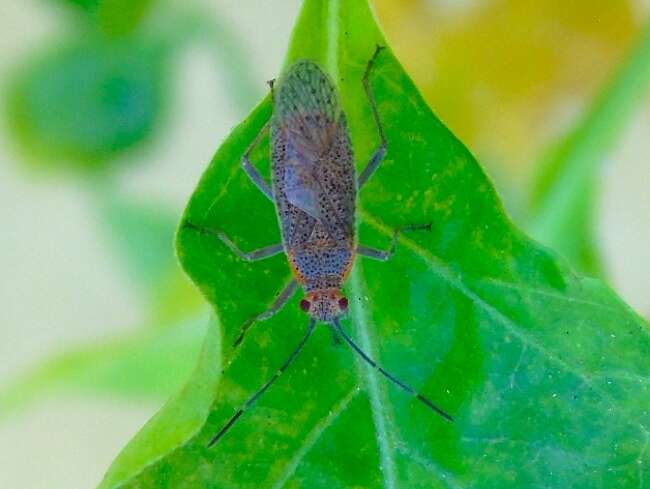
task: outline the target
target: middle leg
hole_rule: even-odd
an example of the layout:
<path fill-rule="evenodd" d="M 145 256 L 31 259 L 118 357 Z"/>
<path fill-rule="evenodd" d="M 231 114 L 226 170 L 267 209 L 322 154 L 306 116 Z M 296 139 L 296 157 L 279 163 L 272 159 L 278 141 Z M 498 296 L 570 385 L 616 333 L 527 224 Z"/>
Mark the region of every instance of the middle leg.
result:
<path fill-rule="evenodd" d="M 249 252 L 243 252 L 222 230 L 199 226 L 189 221 L 186 221 L 183 226 L 184 228 L 191 229 L 201 234 L 207 235 L 218 239 L 230 249 L 236 255 L 243 260 L 250 262 L 256 261 L 268 258 L 283 252 L 283 245 L 280 243 L 268 246 Z"/>
<path fill-rule="evenodd" d="M 190 222 L 186 222 L 183 227 L 194 230 L 202 234 L 217 238 L 239 257 L 244 260 L 250 262 L 261 260 L 275 255 L 283 251 L 283 245 L 280 243 L 248 252 L 242 251 L 223 231 L 216 229 L 198 226 Z M 233 347 L 237 347 L 243 340 L 246 333 L 255 322 L 268 319 L 280 310 L 293 295 L 297 287 L 296 279 L 292 279 L 282 291 L 267 310 L 251 318 L 242 324 L 239 335 L 233 343 Z"/>
<path fill-rule="evenodd" d="M 395 229 L 390 246 L 388 250 L 382 250 L 362 245 L 358 245 L 356 250 L 359 255 L 382 261 L 387 261 L 393 256 L 396 250 L 397 242 L 400 233 L 403 232 L 419 231 L 424 230 L 431 231 L 431 223 L 423 225 L 411 225 Z"/>
<path fill-rule="evenodd" d="M 251 180 L 257 187 L 264 194 L 272 201 L 273 201 L 272 189 L 256 168 L 251 163 L 249 158 L 252 151 L 257 145 L 268 131 L 270 126 L 268 121 L 262 128 L 255 138 L 251 143 L 241 158 L 241 163 L 243 168 Z"/>

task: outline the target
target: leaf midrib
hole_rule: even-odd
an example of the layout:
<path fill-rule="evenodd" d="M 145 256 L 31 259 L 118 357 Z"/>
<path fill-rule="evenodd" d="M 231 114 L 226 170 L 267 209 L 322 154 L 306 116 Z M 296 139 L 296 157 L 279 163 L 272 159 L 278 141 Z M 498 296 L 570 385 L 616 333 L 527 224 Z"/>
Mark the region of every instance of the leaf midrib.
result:
<path fill-rule="evenodd" d="M 394 421 L 390 419 L 387 409 L 389 405 L 385 385 L 380 388 L 376 373 L 371 367 L 363 362 L 361 358 L 357 357 L 356 362 L 358 374 L 366 379 L 364 383 L 370 404 L 379 452 L 381 471 L 384 477 L 385 486 L 389 489 L 397 488 L 396 473 L 396 464 L 391 441 L 388 434 L 387 425 L 395 425 Z M 359 346 L 372 358 L 377 358 L 370 332 L 370 323 L 366 311 L 359 300 L 354 300 L 353 307 Z M 361 279 L 359 275 L 359 268 L 355 266 L 352 271 L 350 279 L 350 286 L 353 296 L 359 298 L 367 296 L 362 290 Z"/>

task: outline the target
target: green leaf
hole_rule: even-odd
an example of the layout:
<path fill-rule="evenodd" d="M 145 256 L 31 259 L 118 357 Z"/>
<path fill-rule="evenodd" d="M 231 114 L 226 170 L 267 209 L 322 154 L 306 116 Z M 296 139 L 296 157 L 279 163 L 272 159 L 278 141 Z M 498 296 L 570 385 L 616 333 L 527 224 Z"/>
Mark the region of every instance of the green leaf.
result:
<path fill-rule="evenodd" d="M 414 233 L 401 237 L 396 255 L 387 264 L 358 259 L 346 287 L 352 310 L 342 326 L 382 365 L 451 413 L 456 422 L 446 422 L 408 395 L 388 384 L 346 347 L 334 347 L 327 327 L 319 327 L 297 360 L 211 450 L 206 443 L 236 411 L 280 366 L 305 332 L 307 319 L 298 309 L 299 293 L 274 318 L 254 325 L 239 348 L 230 347 L 244 321 L 265 309 L 291 277 L 283 256 L 251 264 L 240 261 L 220 242 L 181 226 L 176 243 L 182 265 L 217 311 L 223 328 L 223 373 L 218 392 L 209 378 L 222 367 L 201 365 L 192 381 L 194 386 L 204 380 L 212 398 L 211 410 L 194 435 L 166 451 L 147 456 L 148 446 L 137 436 L 140 449 L 122 453 L 113 467 L 129 466 L 118 478 L 113 468 L 101 488 L 166 488 L 189 487 L 240 488 L 351 488 L 637 487 L 650 481 L 648 441 L 649 412 L 650 336 L 646 324 L 600 282 L 576 276 L 558 259 L 519 232 L 509 221 L 490 183 L 470 153 L 432 113 L 389 50 L 379 55 L 371 79 L 388 140 L 388 157 L 359 195 L 359 241 L 371 246 L 388 247 L 393 228 L 410 223 L 432 223 L 432 233 Z M 324 66 L 338 83 L 348 117 L 359 168 L 363 167 L 379 140 L 360 80 L 377 44 L 386 45 L 365 0 L 334 1 L 307 0 L 295 29 L 286 62 L 309 57 Z M 238 160 L 272 113 L 269 97 L 226 140 L 207 169 L 186 210 L 184 220 L 225 230 L 244 251 L 278 242 L 279 234 L 273 206 L 248 180 Z M 268 140 L 253 153 L 253 161 L 268 174 Z M 168 431 L 175 420 L 148 424 L 149 435 Z"/>
<path fill-rule="evenodd" d="M 566 136 L 549 148 L 539 165 L 540 171 L 534 182 L 527 227 L 532 236 L 564 256 L 576 268 L 593 275 L 602 275 L 601 265 L 594 235 L 597 192 L 601 167 L 620 139 L 628 123 L 642 106 L 650 83 L 650 22 L 636 44 L 592 104 Z"/>
<path fill-rule="evenodd" d="M 10 84 L 7 103 L 7 113 L 10 127 L 22 150 L 34 159 L 35 164 L 66 164 L 75 168 L 90 169 L 104 168 L 115 156 L 140 144 L 149 137 L 160 121 L 164 103 L 166 53 L 144 38 L 133 38 L 114 40 L 90 36 L 58 45 L 32 59 L 16 73 Z"/>

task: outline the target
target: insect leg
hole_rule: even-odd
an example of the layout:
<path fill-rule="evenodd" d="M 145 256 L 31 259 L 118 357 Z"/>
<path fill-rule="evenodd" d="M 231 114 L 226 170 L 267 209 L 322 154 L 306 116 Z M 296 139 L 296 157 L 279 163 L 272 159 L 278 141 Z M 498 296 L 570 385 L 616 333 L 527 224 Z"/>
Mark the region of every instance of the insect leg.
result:
<path fill-rule="evenodd" d="M 207 227 L 201 227 L 190 222 L 185 222 L 183 227 L 194 230 L 202 234 L 218 238 L 221 241 L 234 253 L 243 260 L 250 262 L 261 260 L 273 256 L 282 252 L 284 246 L 280 243 L 261 248 L 250 252 L 245 252 L 239 249 L 237 246 L 223 231 Z"/>
<path fill-rule="evenodd" d="M 387 250 L 380 250 L 363 245 L 358 245 L 356 250 L 359 255 L 382 261 L 387 261 L 393 256 L 396 250 L 397 242 L 400 233 L 403 232 L 426 230 L 431 231 L 431 223 L 424 225 L 413 225 L 399 228 L 394 231 L 390 248 Z"/>
<path fill-rule="evenodd" d="M 232 347 L 237 347 L 242 342 L 247 331 L 256 322 L 268 319 L 278 312 L 294 294 L 297 287 L 297 283 L 296 280 L 292 280 L 283 290 L 267 310 L 259 314 L 248 320 L 241 326 L 240 333 L 234 342 Z"/>
<path fill-rule="evenodd" d="M 382 46 L 377 46 L 374 54 L 368 63 L 363 78 L 363 86 L 370 104 L 381 142 L 379 147 L 375 151 L 365 168 L 358 178 L 357 187 L 361 188 L 378 167 L 386 154 L 387 142 L 381 121 L 379 115 L 375 99 L 369 81 L 369 76 L 375 61 L 380 52 L 384 49 Z"/>
<path fill-rule="evenodd" d="M 273 197 L 271 188 L 258 171 L 251 163 L 249 158 L 251 153 L 254 148 L 261 140 L 264 135 L 269 129 L 270 124 L 268 121 L 262 128 L 255 138 L 251 143 L 241 158 L 241 163 L 243 168 L 251 180 L 257 187 L 264 194 L 273 202 Z"/>
<path fill-rule="evenodd" d="M 347 344 L 366 362 L 394 384 L 418 399 L 420 401 L 439 415 L 448 421 L 453 422 L 453 418 L 440 408 L 434 404 L 428 399 L 384 369 L 369 357 L 343 330 L 338 320 L 334 318 L 333 322 L 334 326 Z"/>
<path fill-rule="evenodd" d="M 247 400 L 244 404 L 230 419 L 210 441 L 207 446 L 209 447 L 213 446 L 234 424 L 241 416 L 285 371 L 295 359 L 301 351 L 313 332 L 316 324 L 315 320 L 311 319 L 306 333 L 300 342 L 284 363 L 262 387 L 252 396 Z"/>
<path fill-rule="evenodd" d="M 274 87 L 276 80 L 275 78 L 268 80 L 267 83 L 270 89 L 271 95 L 271 100 L 274 101 L 274 96 L 275 98 L 274 91 Z"/>
<path fill-rule="evenodd" d="M 339 347 L 342 343 L 342 342 L 336 329 L 332 324 L 328 324 L 329 327 L 331 331 L 332 337 L 332 345 L 335 347 Z"/>

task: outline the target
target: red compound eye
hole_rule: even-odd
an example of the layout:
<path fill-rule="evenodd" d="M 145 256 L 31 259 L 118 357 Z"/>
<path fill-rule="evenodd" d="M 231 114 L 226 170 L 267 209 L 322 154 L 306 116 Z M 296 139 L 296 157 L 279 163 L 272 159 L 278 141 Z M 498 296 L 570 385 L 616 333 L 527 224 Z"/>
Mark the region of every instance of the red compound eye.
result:
<path fill-rule="evenodd" d="M 341 310 L 345 311 L 348 307 L 348 299 L 344 297 L 340 299 L 339 298 L 338 304 Z"/>
<path fill-rule="evenodd" d="M 302 299 L 299 304 L 301 309 L 305 312 L 308 312 L 310 308 L 311 304 L 310 301 L 306 300 L 307 299 Z"/>

